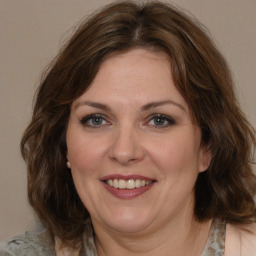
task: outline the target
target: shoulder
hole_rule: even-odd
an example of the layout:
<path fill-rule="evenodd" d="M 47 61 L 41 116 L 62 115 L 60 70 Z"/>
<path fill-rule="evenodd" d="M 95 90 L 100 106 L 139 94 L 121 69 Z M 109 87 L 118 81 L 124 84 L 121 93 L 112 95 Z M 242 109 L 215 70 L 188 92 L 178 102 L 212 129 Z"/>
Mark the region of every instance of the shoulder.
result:
<path fill-rule="evenodd" d="M 243 225 L 237 225 L 227 224 L 226 235 L 225 256 L 249 256 L 256 255 L 256 223 L 251 223 L 253 224 Z"/>
<path fill-rule="evenodd" d="M 15 256 L 17 255 L 22 256 L 24 255 L 31 256 L 35 255 L 40 256 L 55 256 L 54 245 L 54 241 L 49 231 L 45 230 L 43 231 L 38 233 L 26 232 L 25 234 L 18 236 L 12 238 L 0 244 L 0 255 L 3 256 Z"/>

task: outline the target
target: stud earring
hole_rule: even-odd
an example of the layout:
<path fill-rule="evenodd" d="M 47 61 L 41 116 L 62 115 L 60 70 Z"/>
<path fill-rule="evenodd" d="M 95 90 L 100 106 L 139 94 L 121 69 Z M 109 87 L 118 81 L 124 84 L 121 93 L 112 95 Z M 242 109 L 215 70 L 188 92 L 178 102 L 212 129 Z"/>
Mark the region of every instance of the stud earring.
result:
<path fill-rule="evenodd" d="M 66 164 L 67 167 L 70 168 L 71 168 L 71 165 L 69 161 L 67 161 Z"/>

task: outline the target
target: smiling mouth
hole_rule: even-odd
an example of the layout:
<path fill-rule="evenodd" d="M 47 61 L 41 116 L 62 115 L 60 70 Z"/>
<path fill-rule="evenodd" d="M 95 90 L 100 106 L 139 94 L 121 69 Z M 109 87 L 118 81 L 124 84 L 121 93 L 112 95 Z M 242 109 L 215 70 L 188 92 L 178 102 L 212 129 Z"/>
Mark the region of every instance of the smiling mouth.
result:
<path fill-rule="evenodd" d="M 151 185 L 154 181 L 152 180 L 134 179 L 130 179 L 126 180 L 122 179 L 108 179 L 103 182 L 111 187 L 119 189 L 138 189 L 138 188 L 147 186 Z"/>
<path fill-rule="evenodd" d="M 109 175 L 101 178 L 100 180 L 104 186 L 107 191 L 117 198 L 122 199 L 133 199 L 145 193 L 152 188 L 156 182 L 158 181 L 151 178 L 139 175 L 128 175 L 112 174 L 114 175 Z"/>

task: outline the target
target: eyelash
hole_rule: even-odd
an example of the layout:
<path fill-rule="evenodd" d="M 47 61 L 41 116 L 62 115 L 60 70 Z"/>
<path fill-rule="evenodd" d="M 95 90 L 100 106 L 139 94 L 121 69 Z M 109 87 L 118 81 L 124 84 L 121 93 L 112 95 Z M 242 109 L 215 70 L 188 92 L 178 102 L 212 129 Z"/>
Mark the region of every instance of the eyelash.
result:
<path fill-rule="evenodd" d="M 98 128 L 102 126 L 102 124 L 98 125 L 88 124 L 89 121 L 94 119 L 98 119 L 102 121 L 102 120 L 107 122 L 107 123 L 109 122 L 105 120 L 107 119 L 103 116 L 105 115 L 99 114 L 92 114 L 87 116 L 86 116 L 81 119 L 80 122 L 83 126 L 91 127 L 92 128 Z"/>
<path fill-rule="evenodd" d="M 104 115 L 100 114 L 92 114 L 87 116 L 86 116 L 81 119 L 80 122 L 81 125 L 91 128 L 100 128 L 107 124 L 102 124 L 102 122 L 105 122 L 109 124 L 109 123 Z M 148 119 L 146 122 L 148 125 L 152 120 L 155 121 L 157 120 L 163 122 L 167 122 L 167 124 L 161 125 L 157 125 L 155 124 L 151 125 L 155 128 L 159 129 L 163 129 L 176 124 L 175 120 L 171 117 L 163 114 L 152 114 Z M 96 125 L 97 124 L 89 124 L 87 123 L 91 120 L 92 122 L 93 118 L 95 121 L 96 119 L 100 120 L 100 124 Z"/>
<path fill-rule="evenodd" d="M 160 120 L 168 123 L 164 125 L 152 125 L 156 128 L 159 129 L 163 129 L 176 124 L 175 120 L 171 117 L 163 114 L 154 114 L 150 116 L 148 123 L 153 120 L 155 119 L 156 122 L 156 119 L 162 119 Z"/>

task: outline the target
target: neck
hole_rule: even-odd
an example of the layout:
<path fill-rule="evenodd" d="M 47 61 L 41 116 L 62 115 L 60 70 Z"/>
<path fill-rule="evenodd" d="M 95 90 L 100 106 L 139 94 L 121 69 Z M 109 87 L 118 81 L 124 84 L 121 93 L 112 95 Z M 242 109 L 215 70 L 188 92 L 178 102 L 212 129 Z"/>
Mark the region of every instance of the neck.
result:
<path fill-rule="evenodd" d="M 193 218 L 188 221 L 169 223 L 169 225 L 165 225 L 157 230 L 146 231 L 137 233 L 121 233 L 108 229 L 101 229 L 97 233 L 97 225 L 94 226 L 96 236 L 95 239 L 96 246 L 99 256 L 115 256 L 119 255 L 126 256 L 154 256 L 158 255 L 165 256 L 173 256 L 171 255 L 180 256 L 197 256 L 201 255 L 209 235 L 211 221 L 202 222 L 198 222 Z"/>

